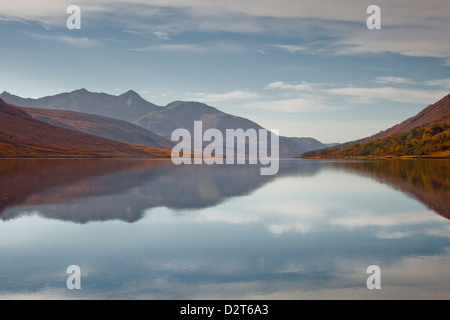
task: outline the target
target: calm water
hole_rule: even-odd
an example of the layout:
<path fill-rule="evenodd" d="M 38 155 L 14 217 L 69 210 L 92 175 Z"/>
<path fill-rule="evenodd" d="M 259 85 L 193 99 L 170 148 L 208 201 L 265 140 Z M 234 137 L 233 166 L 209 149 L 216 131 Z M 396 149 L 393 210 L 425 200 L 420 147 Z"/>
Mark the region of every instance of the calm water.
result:
<path fill-rule="evenodd" d="M 450 160 L 323 161 L 307 160 L 288 160 L 280 162 L 280 170 L 277 176 L 260 176 L 258 165 L 173 166 L 170 161 L 94 160 L 0 160 L 0 298 L 167 299 L 450 299 Z M 66 286 L 68 265 L 78 265 L 81 269 L 81 290 L 69 290 Z M 381 290 L 368 290 L 366 268 L 377 264 L 381 270 Z"/>

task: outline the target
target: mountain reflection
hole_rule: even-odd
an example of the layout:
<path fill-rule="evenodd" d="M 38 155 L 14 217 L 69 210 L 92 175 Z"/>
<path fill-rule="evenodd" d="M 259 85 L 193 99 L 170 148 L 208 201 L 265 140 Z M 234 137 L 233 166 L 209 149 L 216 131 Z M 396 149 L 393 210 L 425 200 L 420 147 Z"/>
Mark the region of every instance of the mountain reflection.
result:
<path fill-rule="evenodd" d="M 99 160 L 52 159 L 28 160 L 0 160 L 0 217 L 4 220 L 13 219 L 37 210 L 42 216 L 81 223 L 117 219 L 130 222 L 139 220 L 146 209 L 162 206 L 178 210 L 191 210 L 204 208 L 216 205 L 228 198 L 247 195 L 267 183 L 281 176 L 310 176 L 316 174 L 323 165 L 318 162 L 302 162 L 300 166 L 298 161 L 282 161 L 278 176 L 261 176 L 259 165 L 186 165 L 176 166 L 169 160 L 127 160 L 107 159 Z"/>
<path fill-rule="evenodd" d="M 437 213 L 446 218 L 450 219 L 450 160 L 438 159 L 399 159 L 397 160 L 354 161 L 344 161 L 330 162 L 335 166 L 341 167 L 354 172 L 365 175 L 387 184 L 415 198 Z"/>
<path fill-rule="evenodd" d="M 104 159 L 90 160 L 62 159 L 43 159 L 35 160 L 0 160 L 0 218 L 4 220 L 12 219 L 37 211 L 40 215 L 50 218 L 82 223 L 117 219 L 132 222 L 141 219 L 146 209 L 162 206 L 177 210 L 194 210 L 214 206 L 233 197 L 248 195 L 271 181 L 284 176 L 314 176 L 324 168 L 339 168 L 367 176 L 387 184 L 412 196 L 446 218 L 450 218 L 450 177 L 449 172 L 450 160 L 390 160 L 368 161 L 337 161 L 291 160 L 281 161 L 279 173 L 275 176 L 261 176 L 259 165 L 188 165 L 176 166 L 169 160 L 146 160 Z"/>

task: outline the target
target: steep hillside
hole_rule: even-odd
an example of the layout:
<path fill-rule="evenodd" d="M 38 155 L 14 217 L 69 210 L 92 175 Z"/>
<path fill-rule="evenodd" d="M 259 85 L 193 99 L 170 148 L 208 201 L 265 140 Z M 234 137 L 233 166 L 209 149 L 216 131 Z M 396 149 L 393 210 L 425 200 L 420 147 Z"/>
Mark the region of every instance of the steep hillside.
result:
<path fill-rule="evenodd" d="M 450 94 L 441 99 L 437 102 L 425 108 L 415 116 L 408 119 L 397 125 L 370 137 L 324 149 L 307 152 L 301 157 L 310 158 L 351 157 L 390 157 L 394 156 L 433 157 L 450 157 Z"/>
<path fill-rule="evenodd" d="M 402 122 L 386 130 L 380 132 L 370 137 L 364 139 L 363 138 L 361 142 L 369 141 L 388 136 L 393 134 L 404 133 L 409 131 L 416 127 L 423 126 L 441 121 L 446 121 L 445 116 L 450 114 L 450 94 L 447 95 L 435 103 L 430 105 L 414 116 L 409 118 Z"/>
<path fill-rule="evenodd" d="M 27 108 L 19 107 L 23 110 L 26 111 L 29 115 L 38 120 L 56 126 L 71 129 L 79 131 L 108 139 L 125 142 L 145 145 L 158 148 L 170 149 L 174 146 L 171 141 L 143 128 L 128 122 L 107 117 L 70 111 L 32 108 Z"/>
<path fill-rule="evenodd" d="M 443 118 L 425 126 L 416 127 L 407 132 L 394 134 L 366 142 L 340 147 L 329 148 L 324 150 L 308 152 L 303 155 L 304 158 L 366 157 L 403 157 L 407 156 L 412 157 L 450 157 L 450 116 L 444 116 Z"/>
<path fill-rule="evenodd" d="M 44 156 L 51 157 L 134 157 L 141 158 L 164 157 L 170 157 L 170 151 L 162 149 L 124 143 L 106 139 L 72 130 L 53 126 L 34 119 L 21 109 L 10 106 L 0 99 L 0 157 L 40 157 Z"/>

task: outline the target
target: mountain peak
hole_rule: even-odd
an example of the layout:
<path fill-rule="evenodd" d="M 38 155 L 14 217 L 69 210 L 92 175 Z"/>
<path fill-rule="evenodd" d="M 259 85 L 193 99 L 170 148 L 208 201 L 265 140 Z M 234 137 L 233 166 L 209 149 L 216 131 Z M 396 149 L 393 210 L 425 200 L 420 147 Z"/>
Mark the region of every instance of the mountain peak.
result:
<path fill-rule="evenodd" d="M 222 112 L 215 108 L 204 103 L 197 102 L 191 101 L 176 101 L 169 103 L 165 108 L 172 110 L 180 109 L 184 109 L 184 110 L 188 109 L 192 111 L 211 113 L 222 113 Z"/>
<path fill-rule="evenodd" d="M 76 90 L 71 93 L 85 93 L 90 92 L 84 88 L 82 88 L 77 90 Z"/>
<path fill-rule="evenodd" d="M 121 95 L 122 96 L 133 96 L 140 97 L 140 95 L 136 92 L 133 90 L 131 89 Z"/>
<path fill-rule="evenodd" d="M 6 91 L 3 91 L 0 95 L 1 98 L 2 96 L 4 102 L 7 102 L 5 101 L 4 100 L 5 99 L 13 98 L 15 96 L 10 93 Z"/>

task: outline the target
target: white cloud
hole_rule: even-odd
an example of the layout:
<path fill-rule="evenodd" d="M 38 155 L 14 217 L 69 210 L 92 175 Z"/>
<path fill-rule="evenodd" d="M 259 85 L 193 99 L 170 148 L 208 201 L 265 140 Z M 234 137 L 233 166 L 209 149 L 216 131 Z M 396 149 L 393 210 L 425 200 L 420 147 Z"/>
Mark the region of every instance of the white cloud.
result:
<path fill-rule="evenodd" d="M 397 84 L 409 84 L 414 82 L 410 79 L 405 78 L 401 77 L 389 76 L 381 76 L 383 77 L 378 77 L 373 81 L 380 84 L 390 84 L 388 83 Z"/>
<path fill-rule="evenodd" d="M 334 88 L 326 90 L 326 92 L 334 94 L 352 96 L 357 98 L 361 101 L 366 101 L 376 99 L 382 99 L 399 102 L 418 103 L 422 103 L 428 105 L 437 101 L 447 94 L 449 93 L 445 91 L 437 91 L 414 89 L 408 89 L 389 87 L 368 88 L 360 87 L 345 87 L 343 88 Z"/>
<path fill-rule="evenodd" d="M 449 22 L 445 23 L 428 23 L 429 17 L 424 16 L 420 21 L 425 21 L 419 26 L 415 21 L 411 26 L 391 27 L 386 26 L 380 30 L 372 31 L 349 27 L 336 32 L 337 40 L 330 42 L 330 46 L 329 50 L 334 50 L 334 54 L 347 55 L 371 53 L 376 54 L 393 53 L 415 57 L 425 57 L 442 58 L 444 61 L 450 58 L 450 40 L 448 34 L 448 28 Z"/>
<path fill-rule="evenodd" d="M 215 42 L 205 43 L 200 44 L 188 43 L 161 43 L 150 45 L 140 48 L 129 49 L 133 51 L 162 52 L 171 52 L 194 53 L 205 53 L 228 52 L 232 53 L 234 52 L 238 52 L 242 50 L 241 45 L 224 41 L 219 41 Z M 164 40 L 170 40 L 169 36 L 168 38 Z"/>
<path fill-rule="evenodd" d="M 428 86 L 437 86 L 445 88 L 450 88 L 450 78 L 448 78 L 444 79 L 432 80 L 425 83 Z"/>
<path fill-rule="evenodd" d="M 288 83 L 281 81 L 277 81 L 271 83 L 266 86 L 266 89 L 275 89 L 290 90 L 299 91 L 310 90 L 315 85 L 303 81 L 299 84 Z"/>
<path fill-rule="evenodd" d="M 170 39 L 167 33 L 166 33 L 162 31 L 157 31 L 152 34 L 154 35 L 159 39 L 168 40 Z"/>
<path fill-rule="evenodd" d="M 293 98 L 295 99 L 290 99 L 270 101 L 258 101 L 254 102 L 244 105 L 244 107 L 252 109 L 257 109 L 278 112 L 288 113 L 309 112 L 320 112 L 331 109 L 326 105 L 322 104 L 316 100 L 303 98 Z"/>
<path fill-rule="evenodd" d="M 437 228 L 432 228 L 425 230 L 425 233 L 431 235 L 441 237 L 445 237 L 450 238 L 450 225 L 444 225 L 444 226 Z"/>
<path fill-rule="evenodd" d="M 141 48 L 130 49 L 133 51 L 141 51 L 156 52 L 160 51 L 175 52 L 191 52 L 196 53 L 205 52 L 207 49 L 204 47 L 199 45 L 193 44 L 159 44 L 155 45 L 152 45 Z"/>
<path fill-rule="evenodd" d="M 305 52 L 303 51 L 309 50 L 309 48 L 305 46 L 287 45 L 273 45 L 273 47 L 274 47 L 285 50 L 292 53 L 301 52 Z"/>
<path fill-rule="evenodd" d="M 376 237 L 382 239 L 402 239 L 410 237 L 414 235 L 414 232 L 405 232 L 400 231 L 396 232 L 392 231 L 381 231 L 375 234 Z"/>
<path fill-rule="evenodd" d="M 258 93 L 245 90 L 235 90 L 230 92 L 220 93 L 196 93 L 190 94 L 190 97 L 184 100 L 201 100 L 205 102 L 225 101 L 230 100 L 237 100 L 254 99 L 259 97 Z"/>
<path fill-rule="evenodd" d="M 26 34 L 31 37 L 49 40 L 52 40 L 62 42 L 72 46 L 81 47 L 85 47 L 92 46 L 97 44 L 96 42 L 88 38 L 83 37 L 83 38 L 72 37 L 57 35 L 43 35 L 28 33 L 28 32 L 24 34 Z"/>
<path fill-rule="evenodd" d="M 258 93 L 252 92 L 239 90 L 235 90 L 230 92 L 218 94 L 208 94 L 204 97 L 208 100 L 212 101 L 216 101 L 231 100 L 242 99 L 251 99 L 259 97 Z"/>

